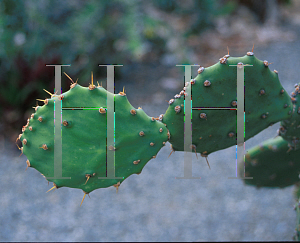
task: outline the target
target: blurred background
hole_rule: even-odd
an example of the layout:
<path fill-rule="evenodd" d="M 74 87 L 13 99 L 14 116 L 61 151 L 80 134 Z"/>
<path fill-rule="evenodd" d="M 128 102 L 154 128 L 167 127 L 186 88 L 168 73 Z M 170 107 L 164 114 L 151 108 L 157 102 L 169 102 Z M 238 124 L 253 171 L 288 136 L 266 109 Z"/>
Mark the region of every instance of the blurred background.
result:
<path fill-rule="evenodd" d="M 247 190 L 252 199 L 247 198 L 243 199 L 241 212 L 247 209 L 247 203 L 259 204 L 257 200 L 266 196 L 264 205 L 254 213 L 250 210 L 245 217 L 254 217 L 242 233 L 224 228 L 224 222 L 215 214 L 204 206 L 201 212 L 203 223 L 209 221 L 204 227 L 206 233 L 200 234 L 191 224 L 187 223 L 189 230 L 179 234 L 182 224 L 176 223 L 177 227 L 163 236 L 156 232 L 172 225 L 171 214 L 176 214 L 184 202 L 177 198 L 179 194 L 189 193 L 183 198 L 192 197 L 198 186 L 188 184 L 178 185 L 174 192 L 166 184 L 170 183 L 170 177 L 158 180 L 149 178 L 151 185 L 144 181 L 147 189 L 137 188 L 126 191 L 117 198 L 111 190 L 98 192 L 99 201 L 105 196 L 107 201 L 101 207 L 108 207 L 111 215 L 118 210 L 122 211 L 122 227 L 117 216 L 109 218 L 107 225 L 103 222 L 100 226 L 108 232 L 110 226 L 117 231 L 116 235 L 91 232 L 96 223 L 84 222 L 98 213 L 100 203 L 95 197 L 85 210 L 91 214 L 87 217 L 83 208 L 79 213 L 78 203 L 81 199 L 77 191 L 70 189 L 59 189 L 65 193 L 50 197 L 50 201 L 46 201 L 40 192 L 44 192 L 39 184 L 42 179 L 37 171 L 29 176 L 24 177 L 25 162 L 24 156 L 19 158 L 19 151 L 15 143 L 17 138 L 30 115 L 37 103 L 36 98 L 43 99 L 50 97 L 43 89 L 54 92 L 54 68 L 44 66 L 48 64 L 72 64 L 62 69 L 75 81 L 78 77 L 78 83 L 84 86 L 89 85 L 93 70 L 94 79 L 106 87 L 106 69 L 97 65 L 102 64 L 121 64 L 125 66 L 115 68 L 115 94 L 125 88 L 129 102 L 136 108 L 141 106 L 149 116 L 158 116 L 166 111 L 168 107 L 167 101 L 183 88 L 184 69 L 175 66 L 181 64 L 196 64 L 207 67 L 216 63 L 227 51 L 228 46 L 231 56 L 242 56 L 254 46 L 254 53 L 260 59 L 270 58 L 277 70 L 283 71 L 280 78 L 284 87 L 290 93 L 293 89 L 293 84 L 299 81 L 296 70 L 299 57 L 300 0 L 153 0 L 149 1 L 135 0 L 91 0 L 87 1 L 71 0 L 67 1 L 51 0 L 1 0 L 0 5 L 0 157 L 2 188 L 6 188 L 0 203 L 2 207 L 0 240 L 35 241 L 55 240 L 66 241 L 146 241 L 249 240 L 291 240 L 295 216 L 286 206 L 281 207 L 282 211 L 278 225 L 268 234 L 264 234 L 270 222 L 274 222 L 275 208 L 269 209 L 272 216 L 246 234 L 260 215 L 267 212 L 266 206 L 278 198 L 284 198 L 289 206 L 293 201 L 290 187 L 283 194 L 244 187 L 240 181 L 233 185 L 242 193 Z M 147 228 L 148 236 L 139 225 L 153 225 L 153 220 L 146 209 L 139 205 L 134 208 L 133 198 L 141 197 L 148 198 L 149 194 L 142 194 L 142 190 L 153 191 L 163 190 L 151 200 L 173 200 L 170 212 L 163 207 L 164 201 L 148 206 L 149 200 L 139 199 L 158 217 L 164 212 L 170 213 L 170 220 L 162 221 L 160 227 Z M 221 188 L 215 183 L 208 182 L 202 189 L 207 192 L 207 207 L 220 205 L 211 203 L 218 197 L 225 201 L 227 193 L 224 183 Z M 126 212 L 135 213 L 140 222 L 131 226 L 139 228 L 139 236 L 125 227 L 127 218 Z M 270 129 L 247 143 L 255 145 L 265 137 L 272 137 L 276 129 L 275 125 Z M 235 147 L 211 156 L 216 162 L 227 154 L 235 153 Z M 163 148 L 157 162 L 165 163 L 170 149 Z M 67 77 L 62 76 L 62 92 L 67 91 L 71 82 Z M 225 218 L 230 214 L 234 214 L 234 200 L 230 196 L 231 207 L 221 216 Z M 178 151 L 172 161 L 181 168 L 182 156 Z M 179 172 L 167 167 L 163 170 L 166 174 L 172 173 L 172 180 Z M 158 167 L 148 165 L 144 168 L 151 173 Z M 126 180 L 141 183 L 141 178 L 131 177 Z M 18 232 L 6 224 L 7 220 L 12 224 L 16 224 Z M 26 186 L 28 180 L 36 186 L 34 190 Z M 87 227 L 74 230 L 81 221 Z M 230 216 L 229 221 L 236 220 L 236 228 L 242 222 Z M 231 177 L 235 167 L 226 167 Z M 110 205 L 115 201 L 123 202 L 123 206 Z M 39 215 L 46 220 L 42 222 L 35 218 Z M 42 232 L 48 237 L 42 238 L 38 232 Z M 191 208 L 199 207 L 190 201 Z M 69 207 L 67 212 L 61 211 L 65 206 Z M 64 224 L 64 220 L 71 221 L 70 225 Z M 51 234 L 46 230 L 48 226 L 52 229 Z M 290 220 L 290 225 L 286 225 L 284 220 Z M 44 224 L 48 218 L 51 225 Z M 224 173 L 225 168 L 220 168 L 220 173 Z M 51 204 L 52 209 L 44 211 Z M 55 215 L 56 219 L 50 217 L 50 213 Z M 197 75 L 196 68 L 191 74 Z M 149 235 L 157 235 L 150 240 Z M 190 212 L 188 216 L 198 215 Z M 203 227 L 202 222 L 196 229 Z M 214 228 L 220 231 L 213 233 Z M 11 181 L 12 173 L 15 180 Z M 119 226 L 115 229 L 114 222 Z M 62 217 L 65 212 L 68 216 Z"/>

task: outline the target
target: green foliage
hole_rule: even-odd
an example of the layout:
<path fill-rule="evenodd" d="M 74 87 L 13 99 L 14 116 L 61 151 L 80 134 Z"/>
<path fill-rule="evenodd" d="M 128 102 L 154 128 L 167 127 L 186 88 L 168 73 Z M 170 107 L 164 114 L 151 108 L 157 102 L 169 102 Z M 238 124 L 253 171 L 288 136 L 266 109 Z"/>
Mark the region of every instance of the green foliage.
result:
<path fill-rule="evenodd" d="M 194 35 L 200 33 L 204 30 L 215 25 L 213 21 L 216 16 L 231 14 L 237 7 L 237 3 L 234 1 L 226 1 L 204 0 L 200 0 L 202 1 L 195 0 L 187 2 L 186 1 L 164 0 L 153 0 L 154 7 L 155 6 L 161 10 L 181 16 L 185 18 L 192 16 L 193 20 L 187 30 L 184 34 L 184 36 Z"/>

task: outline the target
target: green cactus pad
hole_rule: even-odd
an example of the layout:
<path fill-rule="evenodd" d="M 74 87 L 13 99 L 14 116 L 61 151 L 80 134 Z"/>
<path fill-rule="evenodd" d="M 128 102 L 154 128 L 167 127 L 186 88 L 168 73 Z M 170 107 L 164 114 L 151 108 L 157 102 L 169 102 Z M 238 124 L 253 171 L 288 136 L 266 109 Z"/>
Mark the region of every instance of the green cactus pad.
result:
<path fill-rule="evenodd" d="M 236 115 L 237 87 L 237 67 L 228 65 L 236 65 L 241 62 L 245 65 L 248 64 L 253 66 L 244 68 L 245 92 L 245 127 L 244 142 L 269 126 L 284 119 L 290 118 L 292 111 L 292 103 L 287 93 L 283 88 L 279 80 L 277 70 L 271 71 L 268 66 L 268 62 L 259 60 L 252 53 L 248 53 L 243 57 L 231 57 L 227 55 L 220 59 L 220 61 L 214 65 L 207 68 L 201 67 L 199 68 L 197 77 L 191 80 L 187 85 L 192 84 L 192 143 L 197 152 L 204 156 L 216 151 L 227 148 L 236 144 L 236 139 L 237 119 Z M 173 150 L 184 151 L 184 89 L 179 94 L 175 95 L 175 99 L 169 101 L 169 107 L 163 117 L 162 123 L 165 123 L 171 134 L 170 142 L 172 145 Z M 223 107 L 232 108 L 232 110 L 210 109 L 193 109 L 198 107 L 213 108 Z"/>
<path fill-rule="evenodd" d="M 168 139 L 168 131 L 165 125 L 159 121 L 146 115 L 146 114 L 141 108 L 135 109 L 128 101 L 126 96 L 122 91 L 118 94 L 113 94 L 100 87 L 90 89 L 73 83 L 70 90 L 62 94 L 61 98 L 63 108 L 71 107 L 80 109 L 62 109 L 62 177 L 71 177 L 71 179 L 50 179 L 48 180 L 54 182 L 57 188 L 62 187 L 81 188 L 86 194 L 98 188 L 105 188 L 114 185 L 117 187 L 128 177 L 132 174 L 139 174 L 148 161 L 155 157 Z M 27 165 L 36 169 L 46 177 L 54 177 L 54 98 L 46 100 L 44 106 L 36 108 L 36 113 L 32 115 L 27 124 L 23 128 L 23 134 L 19 137 L 23 144 L 23 152 L 28 158 Z M 113 96 L 115 101 L 115 144 L 106 144 L 107 134 L 107 124 L 106 101 L 107 96 Z M 106 177 L 106 158 L 108 150 L 115 150 L 115 177 L 124 177 L 124 179 L 98 179 L 98 177 Z"/>
<path fill-rule="evenodd" d="M 244 179 L 245 184 L 249 185 L 253 185 L 259 187 L 278 187 L 283 188 L 294 184 L 300 181 L 299 177 L 300 171 L 300 162 L 299 158 L 300 154 L 300 150 L 290 150 L 288 146 L 288 142 L 283 139 L 282 137 L 278 136 L 278 137 L 266 140 L 260 145 L 254 147 L 250 149 L 245 155 L 245 164 L 243 158 L 239 162 L 239 173 L 241 177 L 253 177 L 253 179 Z"/>
<path fill-rule="evenodd" d="M 300 107 L 298 99 L 300 95 L 300 88 L 299 84 L 295 84 L 295 88 L 294 92 L 291 93 L 291 100 L 293 103 L 293 111 L 292 116 L 288 119 L 281 121 L 281 125 L 278 131 L 277 130 L 278 135 L 282 136 L 285 140 L 289 142 L 289 146 L 290 148 L 295 150 L 300 148 L 299 140 L 300 138 Z"/>

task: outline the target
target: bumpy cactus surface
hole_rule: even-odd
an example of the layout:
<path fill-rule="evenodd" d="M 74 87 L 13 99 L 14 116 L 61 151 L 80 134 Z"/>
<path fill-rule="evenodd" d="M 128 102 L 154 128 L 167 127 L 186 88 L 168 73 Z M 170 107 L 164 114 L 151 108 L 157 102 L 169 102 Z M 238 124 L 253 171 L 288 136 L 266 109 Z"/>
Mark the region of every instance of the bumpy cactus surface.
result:
<path fill-rule="evenodd" d="M 164 145 L 168 138 L 168 131 L 164 124 L 154 118 L 148 117 L 141 108 L 135 109 L 128 101 L 125 93 L 113 94 L 106 91 L 103 87 L 91 85 L 89 87 L 83 87 L 76 83 L 73 83 L 70 90 L 61 95 L 62 105 L 62 177 L 71 177 L 71 179 L 50 179 L 56 188 L 62 187 L 81 188 L 86 194 L 98 188 L 105 188 L 113 185 L 117 188 L 126 178 L 132 174 L 139 174 L 148 161 L 155 157 L 158 152 Z M 23 133 L 19 137 L 23 144 L 22 152 L 28 157 L 27 165 L 36 169 L 46 177 L 54 177 L 54 96 L 50 99 L 46 99 L 44 105 L 35 108 L 36 113 L 32 114 L 27 124 L 23 128 Z M 107 117 L 106 100 L 107 96 L 113 96 L 115 100 L 115 144 L 106 144 L 107 132 Z M 124 179 L 98 179 L 98 177 L 106 177 L 106 173 L 107 163 L 106 161 L 107 151 L 115 150 L 115 177 L 124 177 Z M 81 107 L 86 109 L 63 109 L 70 107 Z"/>
<path fill-rule="evenodd" d="M 187 88 L 191 87 L 192 99 L 192 144 L 191 149 L 205 157 L 211 153 L 237 144 L 237 63 L 253 65 L 244 69 L 245 93 L 245 125 L 244 142 L 274 123 L 281 121 L 281 125 L 276 138 L 267 140 L 260 145 L 250 149 L 239 165 L 240 176 L 254 177 L 245 181 L 246 184 L 261 187 L 285 187 L 299 182 L 300 163 L 299 134 L 300 123 L 299 119 L 300 109 L 296 99 L 299 94 L 299 85 L 295 86 L 291 99 L 280 83 L 277 70 L 271 71 L 268 62 L 259 60 L 254 56 L 252 51 L 243 57 L 230 57 L 229 53 L 222 58 L 217 64 L 207 68 L 199 67 L 197 77 L 189 81 L 181 92 L 169 101 L 169 107 L 164 115 L 160 115 L 159 118 L 150 117 L 140 108 L 136 109 L 130 104 L 124 91 L 117 94 L 110 93 L 101 86 L 96 87 L 93 83 L 88 87 L 83 87 L 74 82 L 68 91 L 59 96 L 51 94 L 51 98 L 44 100 L 44 105 L 35 107 L 35 112 L 31 115 L 18 138 L 22 143 L 22 151 L 27 157 L 27 167 L 35 168 L 49 181 L 53 182 L 54 188 L 67 187 L 81 189 L 85 193 L 83 199 L 89 193 L 96 189 L 114 186 L 118 189 L 121 183 L 132 174 L 139 174 L 148 161 L 154 158 L 167 141 L 171 143 L 173 151 L 184 151 L 184 105 Z M 54 101 L 58 103 L 58 97 L 61 101 L 62 113 L 61 133 L 62 145 L 62 176 L 72 179 L 54 179 L 55 155 L 54 150 L 55 146 L 54 123 Z M 114 102 L 114 124 L 115 139 L 111 145 L 108 138 L 108 114 L 107 105 L 108 99 Z M 114 163 L 115 179 L 108 179 L 108 155 L 115 154 Z M 300 228 L 297 223 L 296 235 L 295 239 L 299 239 Z M 300 215 L 299 204 L 297 210 L 299 223 Z"/>
<path fill-rule="evenodd" d="M 253 147 L 249 149 L 245 156 L 245 162 L 243 158 L 239 162 L 239 172 L 241 177 L 244 177 L 244 170 L 246 177 L 253 177 L 253 179 L 245 179 L 244 182 L 248 185 L 253 185 L 259 187 L 279 187 L 281 188 L 292 185 L 300 181 L 299 177 L 300 167 L 300 150 L 290 150 L 287 142 L 282 137 L 278 136 L 278 137 L 269 139 L 265 141 L 261 144 Z"/>
<path fill-rule="evenodd" d="M 268 62 L 257 59 L 252 52 L 248 52 L 244 57 L 232 57 L 225 55 L 219 62 L 212 66 L 205 68 L 201 66 L 196 77 L 186 84 L 192 84 L 192 126 L 192 144 L 193 149 L 205 157 L 212 152 L 226 148 L 236 144 L 237 114 L 236 110 L 233 109 L 237 107 L 237 66 L 231 66 L 240 63 L 254 65 L 251 67 L 245 67 L 245 73 L 244 77 L 245 85 L 245 127 L 244 142 L 269 126 L 275 123 L 290 117 L 292 112 L 292 103 L 287 93 L 283 88 L 279 80 L 277 70 L 270 71 Z M 169 107 L 163 117 L 163 123 L 165 123 L 171 134 L 170 142 L 172 145 L 173 150 L 184 151 L 184 105 L 185 87 L 182 91 L 169 101 Z M 232 110 L 210 109 L 211 110 L 200 108 L 232 108 Z"/>
<path fill-rule="evenodd" d="M 289 142 L 289 145 L 290 149 L 299 149 L 300 127 L 300 110 L 299 101 L 297 101 L 300 95 L 300 89 L 299 84 L 295 84 L 295 89 L 291 94 L 291 99 L 294 104 L 292 116 L 288 119 L 281 121 L 281 125 L 278 131 L 278 135 L 282 136 L 285 140 Z"/>

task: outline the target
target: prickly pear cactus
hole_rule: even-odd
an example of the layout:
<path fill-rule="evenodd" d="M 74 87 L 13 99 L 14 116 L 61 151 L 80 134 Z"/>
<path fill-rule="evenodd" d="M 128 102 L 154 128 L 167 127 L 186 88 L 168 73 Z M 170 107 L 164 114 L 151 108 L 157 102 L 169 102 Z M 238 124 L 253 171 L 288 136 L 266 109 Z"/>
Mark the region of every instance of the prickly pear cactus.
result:
<path fill-rule="evenodd" d="M 165 125 L 159 121 L 146 115 L 141 108 L 135 109 L 128 101 L 125 93 L 113 94 L 106 91 L 102 86 L 95 86 L 83 87 L 76 83 L 73 83 L 70 90 L 62 94 L 60 97 L 62 104 L 62 177 L 71 177 L 71 179 L 50 179 L 56 188 L 62 187 L 81 188 L 86 194 L 98 188 L 105 188 L 113 185 L 117 188 L 128 177 L 133 174 L 139 174 L 148 161 L 155 157 L 158 152 L 168 139 L 168 131 Z M 45 104 L 41 107 L 39 106 L 35 107 L 36 113 L 32 114 L 19 137 L 23 144 L 22 151 L 27 157 L 27 166 L 35 168 L 46 177 L 54 177 L 54 96 L 53 98 L 44 100 Z M 106 100 L 107 96 L 114 97 L 115 101 L 115 144 L 106 144 L 107 118 Z M 106 177 L 106 158 L 108 150 L 115 150 L 115 177 L 124 177 L 124 179 L 98 179 L 98 177 Z M 90 107 L 90 109 L 63 109 L 70 107 Z"/>
<path fill-rule="evenodd" d="M 239 162 L 239 173 L 241 177 L 253 177 L 253 179 L 244 179 L 245 184 L 249 185 L 253 185 L 259 187 L 278 187 L 283 188 L 294 184 L 300 181 L 299 177 L 300 167 L 300 150 L 289 150 L 288 142 L 278 135 L 276 138 L 269 139 L 263 142 L 263 143 L 252 148 L 245 154 L 245 164 L 243 157 Z"/>
<path fill-rule="evenodd" d="M 299 101 L 297 101 L 297 100 L 300 95 L 300 89 L 299 84 L 295 84 L 295 89 L 291 94 L 291 101 L 294 103 L 293 108 L 293 112 L 292 116 L 288 119 L 281 121 L 281 125 L 278 131 L 277 130 L 278 135 L 282 136 L 285 140 L 289 142 L 289 145 L 290 149 L 295 149 L 293 150 L 299 149 L 300 127 L 300 110 Z"/>
<path fill-rule="evenodd" d="M 296 209 L 297 215 L 297 219 L 295 231 L 293 239 L 296 241 L 300 241 L 300 199 L 298 196 L 297 201 L 297 202 L 295 206 L 294 207 L 295 211 Z"/>
<path fill-rule="evenodd" d="M 296 202 L 294 206 L 294 210 L 296 211 L 297 215 L 296 226 L 293 238 L 293 240 L 298 241 L 300 241 L 300 183 L 297 183 L 295 186 L 294 192 L 294 196 L 296 200 Z"/>
<path fill-rule="evenodd" d="M 205 157 L 212 152 L 226 148 L 236 144 L 236 135 L 237 123 L 236 110 L 233 109 L 237 107 L 237 67 L 228 65 L 236 65 L 239 63 L 254 65 L 244 69 L 245 93 L 245 127 L 244 142 L 269 126 L 275 123 L 290 117 L 292 112 L 292 103 L 287 93 L 283 88 L 279 80 L 277 70 L 270 71 L 268 62 L 257 59 L 252 52 L 248 52 L 244 57 L 230 57 L 229 54 L 220 59 L 220 61 L 214 65 L 206 68 L 202 67 L 198 68 L 198 76 L 186 83 L 192 85 L 192 107 L 197 109 L 192 109 L 192 147 L 194 151 Z M 169 101 L 169 107 L 163 117 L 162 122 L 165 123 L 171 134 L 170 142 L 174 150 L 184 151 L 184 107 L 185 87 L 182 91 Z M 201 109 L 198 107 L 212 108 L 221 107 L 232 108 L 232 110 L 210 109 Z"/>

